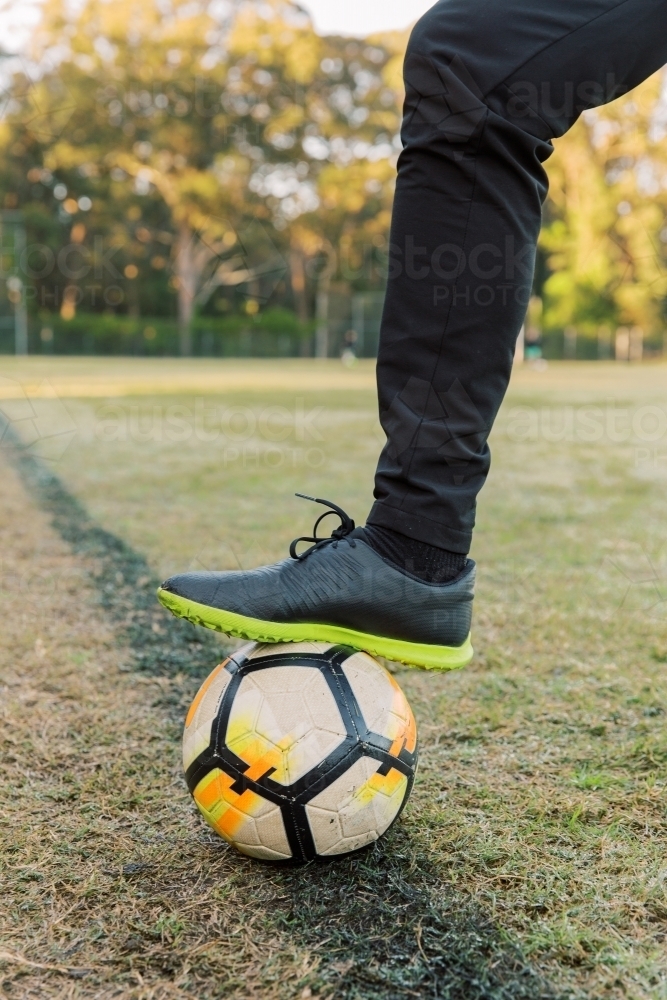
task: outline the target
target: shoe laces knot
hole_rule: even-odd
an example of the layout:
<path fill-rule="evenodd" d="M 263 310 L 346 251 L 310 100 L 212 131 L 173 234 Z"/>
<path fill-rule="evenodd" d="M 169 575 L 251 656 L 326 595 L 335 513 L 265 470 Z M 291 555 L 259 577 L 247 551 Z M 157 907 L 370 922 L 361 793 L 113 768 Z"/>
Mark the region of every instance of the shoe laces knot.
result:
<path fill-rule="evenodd" d="M 325 506 L 330 508 L 319 516 L 315 522 L 312 536 L 301 536 L 290 543 L 289 554 L 293 559 L 302 560 L 314 552 L 331 544 L 336 548 L 339 542 L 345 541 L 353 547 L 357 546 L 355 540 L 349 537 L 355 529 L 355 523 L 343 509 L 334 503 L 324 499 L 316 498 L 297 493 L 296 496 Z M 340 520 L 339 526 L 334 529 L 329 537 L 320 538 L 317 533 L 318 527 L 323 520 L 334 513 Z M 301 541 L 314 543 L 302 553 L 297 553 L 297 546 Z"/>

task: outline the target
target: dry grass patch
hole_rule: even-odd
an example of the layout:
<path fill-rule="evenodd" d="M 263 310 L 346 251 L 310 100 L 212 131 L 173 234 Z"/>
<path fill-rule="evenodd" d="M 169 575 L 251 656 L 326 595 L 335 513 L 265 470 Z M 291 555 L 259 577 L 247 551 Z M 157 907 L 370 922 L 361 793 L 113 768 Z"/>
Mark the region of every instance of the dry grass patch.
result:
<path fill-rule="evenodd" d="M 54 524 L 26 495 L 13 469 L 2 467 L 6 485 L 0 512 L 0 542 L 4 550 L 3 599 L 10 627 L 2 637 L 3 777 L 1 799 L 3 908 L 0 918 L 0 981 L 6 997 L 113 998 L 335 998 L 339 1000 L 388 1000 L 411 996 L 473 1000 L 555 1000 L 556 995 L 476 903 L 445 885 L 402 824 L 381 847 L 336 864 L 289 870 L 256 864 L 235 854 L 202 825 L 186 795 L 179 767 L 180 719 L 200 679 L 221 654 L 215 637 L 163 616 L 154 602 L 151 576 L 144 558 L 95 524 L 55 479 L 29 458 L 18 462 L 32 494 L 50 514 Z"/>
<path fill-rule="evenodd" d="M 266 935 L 261 916 L 270 914 L 275 887 L 223 850 L 197 820 L 184 793 L 178 757 L 178 730 L 163 703 L 187 698 L 195 683 L 183 677 L 136 672 L 129 650 L 121 648 L 80 563 L 49 525 L 47 516 L 29 501 L 14 472 L 4 464 L 0 531 L 3 556 L 2 711 L 2 908 L 0 912 L 0 964 L 6 996 L 222 996 L 237 997 L 264 996 L 267 978 L 289 985 L 306 974 L 313 960 L 278 935 Z"/>
<path fill-rule="evenodd" d="M 58 465 L 59 475 L 95 518 L 88 523 L 70 495 L 45 483 L 29 488 L 54 513 L 56 528 L 97 576 L 90 594 L 112 618 L 129 687 L 143 674 L 160 678 L 153 732 L 165 731 L 165 753 L 156 755 L 183 818 L 182 857 L 212 857 L 225 873 L 211 893 L 225 897 L 224 913 L 243 909 L 262 957 L 275 947 L 275 962 L 259 975 L 264 996 L 297 996 L 305 989 L 340 1000 L 418 995 L 452 997 L 537 996 L 544 987 L 502 937 L 511 936 L 560 990 L 589 998 L 667 1000 L 667 898 L 665 894 L 667 719 L 667 514 L 665 440 L 643 442 L 631 428 L 642 406 L 664 408 L 664 366 L 562 364 L 518 373 L 493 434 L 494 465 L 480 504 L 474 552 L 480 567 L 474 626 L 475 662 L 460 674 L 444 676 L 402 671 L 399 677 L 418 716 L 422 745 L 421 766 L 413 797 L 395 832 L 368 857 L 302 873 L 276 873 L 230 857 L 193 821 L 178 774 L 176 747 L 183 710 L 196 680 L 209 671 L 220 649 L 203 630 L 184 631 L 153 603 L 152 585 L 138 582 L 178 569 L 247 567 L 285 556 L 289 540 L 312 525 L 310 508 L 290 495 L 296 490 L 333 498 L 361 522 L 368 508 L 370 477 L 380 443 L 374 392 L 359 385 L 310 392 L 315 362 L 293 363 L 293 385 L 260 389 L 266 367 L 235 363 L 243 391 L 231 379 L 198 410 L 195 393 L 111 399 L 120 408 L 120 434 L 104 437 L 105 401 L 99 398 L 65 400 L 78 432 Z M 292 414 L 313 409 L 322 461 L 309 468 L 295 425 L 280 441 L 262 437 L 260 418 L 275 407 Z M 188 441 L 174 441 L 164 429 L 169 406 L 184 406 L 192 415 Z M 257 426 L 247 442 L 230 440 L 229 412 L 255 414 Z M 581 436 L 583 417 L 601 420 L 602 433 L 593 443 Z M 106 377 L 106 360 L 81 360 L 89 379 Z M 152 869 L 134 874 L 134 890 L 149 893 Z M 262 448 L 284 455 L 280 466 L 261 460 Z M 132 822 L 153 823 L 148 809 L 136 808 Z M 112 370 L 116 390 L 125 376 L 121 362 Z M 204 974 L 193 990 L 214 990 Z M 67 358 L 53 369 L 66 382 Z M 200 940 L 190 929 L 177 940 L 186 942 Z M 647 410 L 646 436 L 656 429 Z M 309 969 L 299 980 L 288 970 Z"/>

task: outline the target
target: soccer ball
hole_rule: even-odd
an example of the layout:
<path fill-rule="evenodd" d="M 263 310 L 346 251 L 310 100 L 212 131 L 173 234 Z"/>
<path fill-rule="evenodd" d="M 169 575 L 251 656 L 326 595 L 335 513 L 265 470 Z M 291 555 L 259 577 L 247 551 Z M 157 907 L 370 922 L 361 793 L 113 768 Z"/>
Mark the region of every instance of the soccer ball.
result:
<path fill-rule="evenodd" d="M 339 645 L 307 642 L 300 643 L 247 645 L 216 667 L 201 687 L 189 711 L 184 732 L 183 761 L 188 786 L 201 813 L 213 829 L 244 854 L 263 860 L 301 862 L 344 854 L 362 848 L 384 834 L 401 811 L 411 791 L 418 756 L 416 724 L 406 697 L 392 676 L 370 655 Z"/>

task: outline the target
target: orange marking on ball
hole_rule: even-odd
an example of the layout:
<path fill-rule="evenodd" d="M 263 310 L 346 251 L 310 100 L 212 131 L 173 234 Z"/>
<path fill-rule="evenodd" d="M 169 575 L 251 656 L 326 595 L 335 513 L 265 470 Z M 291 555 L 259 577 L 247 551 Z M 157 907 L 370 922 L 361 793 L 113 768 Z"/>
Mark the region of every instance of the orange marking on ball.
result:
<path fill-rule="evenodd" d="M 224 837 L 232 840 L 242 826 L 245 819 L 253 814 L 253 807 L 261 807 L 262 801 L 256 794 L 249 790 L 245 790 L 241 795 L 235 795 L 236 803 L 227 803 L 227 807 L 214 823 L 214 828 Z"/>
<path fill-rule="evenodd" d="M 200 688 L 192 703 L 187 715 L 185 724 L 186 728 L 190 725 L 193 718 L 206 692 L 221 670 L 223 670 L 230 659 L 227 658 L 215 668 L 204 682 Z"/>
<path fill-rule="evenodd" d="M 389 796 L 394 793 L 404 778 L 403 774 L 392 767 L 387 775 L 382 775 L 376 772 L 361 785 L 354 797 L 358 806 L 363 806 L 370 802 L 379 792 Z"/>
<path fill-rule="evenodd" d="M 415 750 L 417 742 L 417 731 L 415 718 L 402 690 L 392 675 L 387 673 L 394 690 L 394 701 L 393 708 L 396 715 L 400 717 L 407 717 L 407 724 L 395 738 L 389 751 L 393 756 L 398 756 L 404 747 L 412 754 Z"/>
<path fill-rule="evenodd" d="M 240 794 L 232 790 L 233 778 L 216 768 L 202 780 L 195 789 L 193 796 L 208 823 L 222 836 L 232 842 L 246 818 L 253 815 L 263 804 L 263 800 L 248 788 Z"/>

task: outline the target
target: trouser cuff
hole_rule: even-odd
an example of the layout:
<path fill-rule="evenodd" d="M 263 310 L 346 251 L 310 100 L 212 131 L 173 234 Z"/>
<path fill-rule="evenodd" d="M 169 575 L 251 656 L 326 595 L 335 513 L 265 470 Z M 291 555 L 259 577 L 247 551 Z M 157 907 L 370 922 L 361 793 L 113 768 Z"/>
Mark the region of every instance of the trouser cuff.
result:
<path fill-rule="evenodd" d="M 389 505 L 385 502 L 376 501 L 367 518 L 367 524 L 391 529 L 407 537 L 456 553 L 467 554 L 471 547 L 472 533 L 451 528 L 446 525 Z"/>

